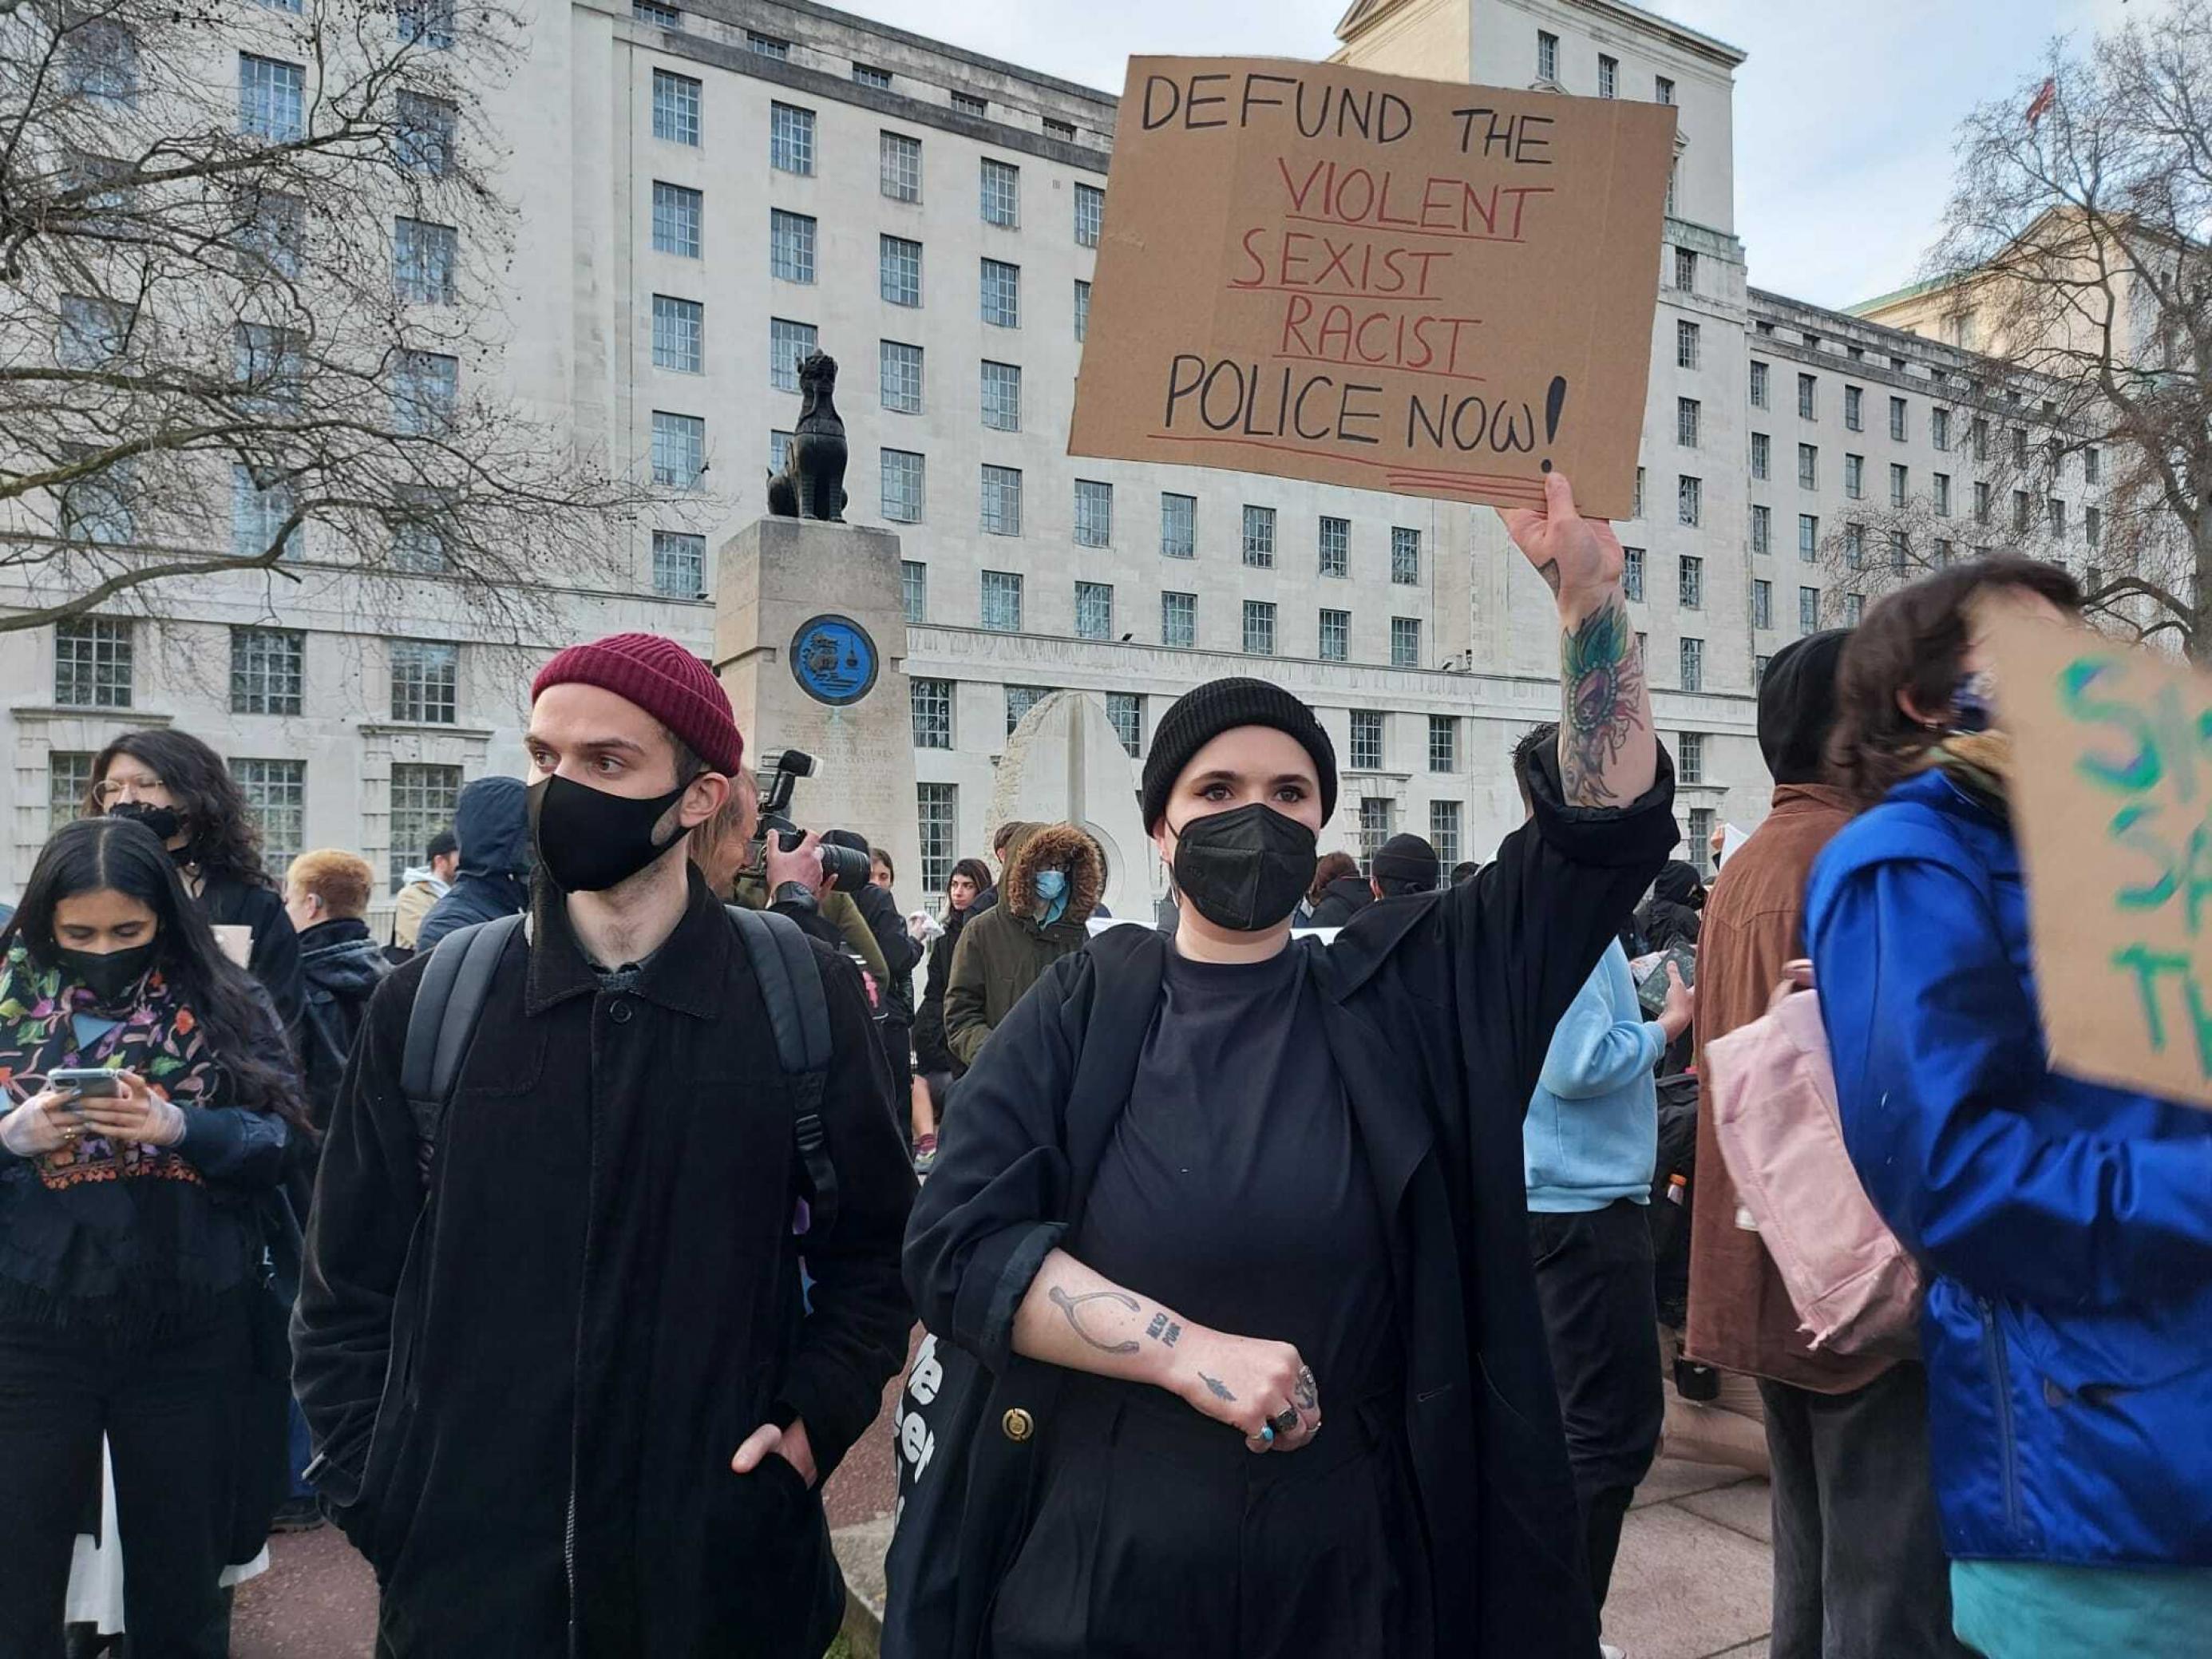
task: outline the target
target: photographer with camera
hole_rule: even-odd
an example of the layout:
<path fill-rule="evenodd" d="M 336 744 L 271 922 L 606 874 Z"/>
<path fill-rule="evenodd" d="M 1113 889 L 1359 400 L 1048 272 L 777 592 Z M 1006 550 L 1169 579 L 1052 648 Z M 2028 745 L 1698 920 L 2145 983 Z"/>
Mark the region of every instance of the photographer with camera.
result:
<path fill-rule="evenodd" d="M 845 1601 L 817 1489 L 877 1414 L 911 1323 L 897 1258 L 915 1182 L 890 1109 L 888 1078 L 855 970 L 774 916 L 734 917 L 686 856 L 690 835 L 750 785 L 727 697 L 704 665 L 673 641 L 629 634 L 561 652 L 538 677 L 526 740 L 537 871 L 528 928 L 493 921 L 399 969 L 380 987 L 331 1123 L 294 1334 L 295 1387 L 315 1437 L 322 1498 L 379 1575 L 380 1656 L 711 1654 L 816 1659 L 836 1634 Z M 804 911 L 823 870 L 816 847 L 775 836 L 763 851 L 772 898 Z M 460 1060 L 441 1096 L 406 1055 L 458 1048 Z M 797 1027 L 823 1040 L 796 1066 L 786 1035 Z"/>
<path fill-rule="evenodd" d="M 790 915 L 805 932 L 848 957 L 881 987 L 890 975 L 889 964 L 854 896 L 871 877 L 867 858 L 833 843 L 823 835 L 800 831 L 788 814 L 797 780 L 813 775 L 817 763 L 804 751 L 787 750 L 780 754 L 766 796 L 749 774 L 733 795 L 731 812 L 742 806 L 748 827 L 743 835 L 726 839 L 727 853 L 711 862 L 701 859 L 714 891 L 748 909 L 775 909 Z M 796 893 L 781 893 L 769 874 L 765 855 L 773 838 L 786 853 L 805 852 L 814 862 L 805 868 L 801 884 L 812 889 L 814 904 L 794 903 Z"/>

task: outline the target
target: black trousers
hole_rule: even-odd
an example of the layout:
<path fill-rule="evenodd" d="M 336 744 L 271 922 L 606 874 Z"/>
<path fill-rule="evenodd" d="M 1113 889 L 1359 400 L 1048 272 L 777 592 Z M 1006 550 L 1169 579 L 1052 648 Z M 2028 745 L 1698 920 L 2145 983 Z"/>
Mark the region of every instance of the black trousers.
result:
<path fill-rule="evenodd" d="M 1823 1395 L 1765 1380 L 1759 1381 L 1771 1466 L 1773 1524 L 1773 1659 L 1968 1659 L 1972 1652 L 1953 1636 L 1948 1563 L 1941 1536 L 1930 1475 L 1926 1374 L 1923 1365 L 1906 1362 L 1850 1394 Z"/>
<path fill-rule="evenodd" d="M 228 1601 L 217 1583 L 226 1563 L 238 1491 L 236 1401 L 253 1374 L 246 1307 L 233 1297 L 212 1320 L 167 1340 L 129 1341 L 82 1328 L 12 1323 L 0 1327 L 0 1659 L 60 1659 L 64 1651 L 63 1616 L 74 1540 L 100 1482 L 100 1443 L 104 1431 L 111 1449 L 125 1577 L 125 1616 L 133 1659 L 222 1659 L 228 1652 Z"/>
<path fill-rule="evenodd" d="M 1054 1413 L 1032 1524 L 997 1595 L 988 1648 L 990 1659 L 1154 1659 L 1168 1654 L 1236 1659 L 1346 1659 L 1350 1655 L 1429 1659 L 1434 1651 L 1426 1550 L 1401 1430 L 1399 1401 L 1324 1403 L 1325 1429 L 1298 1452 L 1253 1454 L 1237 1434 L 1158 1389 L 1085 1378 L 1071 1381 Z"/>
<path fill-rule="evenodd" d="M 1578 1212 L 1531 1212 L 1528 1219 L 1536 1279 L 1577 1498 L 1593 1594 L 1602 1612 L 1626 1512 L 1656 1455 L 1664 1414 L 1655 1304 L 1653 1251 L 1644 1206 L 1622 1199 L 1598 1211 Z"/>

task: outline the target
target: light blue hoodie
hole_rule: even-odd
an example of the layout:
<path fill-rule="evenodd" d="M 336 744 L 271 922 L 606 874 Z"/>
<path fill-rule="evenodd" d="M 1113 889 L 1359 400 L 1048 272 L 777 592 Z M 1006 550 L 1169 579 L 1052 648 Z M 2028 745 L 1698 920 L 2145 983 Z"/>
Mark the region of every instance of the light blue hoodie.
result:
<path fill-rule="evenodd" d="M 1524 1170 L 1529 1211 L 1545 1212 L 1590 1212 L 1624 1198 L 1647 1204 L 1656 1159 L 1656 1101 L 1654 1069 L 1668 1042 L 1662 1027 L 1644 1018 L 1626 952 L 1616 940 L 1608 949 L 1555 1030 L 1524 1124 Z"/>

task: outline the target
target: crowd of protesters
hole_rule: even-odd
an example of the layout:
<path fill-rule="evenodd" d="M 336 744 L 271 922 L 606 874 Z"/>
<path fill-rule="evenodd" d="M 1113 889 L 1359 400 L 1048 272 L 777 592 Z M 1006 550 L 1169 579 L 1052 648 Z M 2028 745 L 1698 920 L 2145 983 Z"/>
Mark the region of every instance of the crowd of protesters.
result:
<path fill-rule="evenodd" d="M 98 756 L 83 813 L 45 847 L 0 946 L 0 1659 L 227 1654 L 231 1585 L 265 1567 L 271 1527 L 335 1522 L 376 1573 L 379 1656 L 817 1656 L 845 1613 L 819 1487 L 873 1423 L 917 1319 L 927 1333 L 893 1424 L 902 1475 L 883 1650 L 921 1659 L 1158 1653 L 1595 1659 L 1626 1516 L 1672 1421 L 1666 1373 L 1741 1381 L 1772 1480 L 1776 1659 L 2185 1654 L 2212 1620 L 2212 1115 L 2052 1073 L 2043 1056 L 2003 735 L 1975 605 L 2073 615 L 2080 595 L 2055 567 L 2002 556 L 1942 572 L 1775 656 L 1758 694 L 1771 809 L 1708 884 L 1687 860 L 1620 586 L 1622 550 L 1556 475 L 1509 533 L 1552 586 L 1578 678 L 1512 757 L 1526 818 L 1487 861 L 1446 870 L 1419 836 L 1320 855 L 1340 787 L 1334 744 L 1310 708 L 1264 681 L 1212 681 L 1164 712 L 1142 765 L 1141 811 L 1175 899 L 1161 925 L 1110 925 L 1105 846 L 1079 824 L 1013 822 L 950 872 L 941 914 L 902 909 L 874 825 L 764 837 L 744 734 L 712 673 L 673 641 L 629 634 L 559 652 L 532 684 L 526 778 L 477 779 L 374 929 L 374 870 L 342 848 L 270 870 L 222 758 L 184 732 L 132 732 Z M 1878 1351 L 1816 1344 L 1739 1190 L 1705 1084 L 1793 975 L 1818 996 L 1850 1171 L 1924 1279 L 1918 1326 Z M 824 844 L 860 854 L 871 879 L 830 882 Z"/>

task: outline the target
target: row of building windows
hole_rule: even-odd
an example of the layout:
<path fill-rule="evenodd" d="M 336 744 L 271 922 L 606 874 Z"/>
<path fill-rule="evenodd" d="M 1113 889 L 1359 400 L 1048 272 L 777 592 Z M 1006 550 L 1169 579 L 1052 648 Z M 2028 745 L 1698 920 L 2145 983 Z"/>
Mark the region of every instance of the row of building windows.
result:
<path fill-rule="evenodd" d="M 1550 31 L 1538 30 L 1536 36 L 1536 76 L 1556 86 L 1559 84 L 1559 38 Z M 1618 58 L 1601 52 L 1596 57 L 1595 86 L 1597 97 L 1611 100 L 1620 97 L 1620 68 Z M 1671 77 L 1655 75 L 1653 100 L 1658 104 L 1671 106 L 1675 102 L 1675 83 Z"/>
<path fill-rule="evenodd" d="M 1953 452 L 1954 428 L 1954 410 L 1939 405 L 1928 410 L 1930 445 L 1939 453 Z M 1771 364 L 1755 358 L 1749 362 L 1749 400 L 1754 410 L 1771 410 Z M 1887 398 L 1887 432 L 1893 441 L 1911 441 L 1910 400 L 1893 394 Z M 1819 375 L 1800 372 L 1797 376 L 1797 411 L 1802 419 L 1819 419 Z M 1847 382 L 1844 387 L 1843 425 L 1848 431 L 1864 431 L 1864 388 Z M 1968 421 L 1966 441 L 1977 463 L 1986 463 L 1990 454 L 1990 425 L 1987 417 L 1975 415 Z M 2026 466 L 2030 459 L 2031 440 L 2027 428 L 2015 425 L 2008 429 L 2013 464 Z M 2101 454 L 2097 446 L 2080 447 L 2084 483 L 2094 484 L 2101 479 Z M 2055 470 L 2071 451 L 2062 438 L 2044 441 L 2049 462 Z M 1682 367 L 1694 367 L 1694 350 Z M 1695 325 L 1681 324 L 1680 328 L 1694 330 Z"/>
<path fill-rule="evenodd" d="M 77 617 L 56 624 L 54 702 L 60 707 L 124 710 L 135 706 L 135 623 L 129 618 Z M 242 626 L 230 629 L 230 709 L 234 714 L 297 716 L 304 711 L 306 634 L 301 630 Z M 451 725 L 458 719 L 460 647 L 455 642 L 394 638 L 387 641 L 390 718 L 396 722 Z"/>

